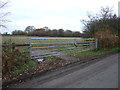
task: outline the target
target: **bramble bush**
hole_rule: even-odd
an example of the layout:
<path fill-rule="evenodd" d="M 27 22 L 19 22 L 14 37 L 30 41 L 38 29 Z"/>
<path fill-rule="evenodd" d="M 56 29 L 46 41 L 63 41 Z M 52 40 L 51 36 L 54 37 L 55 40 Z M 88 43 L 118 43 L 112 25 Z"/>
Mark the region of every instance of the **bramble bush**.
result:
<path fill-rule="evenodd" d="M 30 60 L 29 59 L 29 58 L 27 54 L 28 54 L 28 53 L 20 51 L 19 49 L 16 49 L 12 46 L 15 44 L 8 42 L 7 44 L 5 41 L 4 45 L 5 45 L 2 49 L 2 68 L 3 78 L 5 74 L 6 75 L 10 74 L 13 70 L 14 72 L 14 68 L 17 67 L 21 67 Z"/>

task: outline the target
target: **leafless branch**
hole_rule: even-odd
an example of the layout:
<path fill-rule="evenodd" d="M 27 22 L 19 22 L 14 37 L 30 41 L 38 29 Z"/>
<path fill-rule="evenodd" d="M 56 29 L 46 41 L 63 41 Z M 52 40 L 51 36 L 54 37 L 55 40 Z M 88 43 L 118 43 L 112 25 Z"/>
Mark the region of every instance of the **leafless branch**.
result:
<path fill-rule="evenodd" d="M 9 3 L 7 2 L 0 2 L 0 9 L 4 7 Z"/>
<path fill-rule="evenodd" d="M 9 14 L 11 13 L 9 12 L 5 13 L 3 15 L 1 14 L 0 18 L 2 18 L 8 15 Z"/>
<path fill-rule="evenodd" d="M 10 22 L 8 20 L 4 19 L 5 17 L 6 16 L 11 13 L 9 12 L 4 12 L 4 9 L 8 4 L 10 2 L 6 1 L 0 1 L 0 27 L 8 28 L 5 26 L 5 22 Z"/>
<path fill-rule="evenodd" d="M 2 24 L 2 26 L 0 23 L 0 27 L 8 28 L 6 26 Z"/>

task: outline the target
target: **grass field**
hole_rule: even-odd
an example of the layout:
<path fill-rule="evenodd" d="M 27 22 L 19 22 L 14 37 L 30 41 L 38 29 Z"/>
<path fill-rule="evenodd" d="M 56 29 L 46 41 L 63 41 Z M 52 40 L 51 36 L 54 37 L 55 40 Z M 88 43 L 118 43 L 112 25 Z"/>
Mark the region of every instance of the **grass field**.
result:
<path fill-rule="evenodd" d="M 74 40 L 75 38 L 77 42 L 83 42 L 84 40 L 80 37 L 35 37 L 31 36 L 33 37 L 27 36 L 3 36 L 2 39 L 2 43 L 7 42 L 18 44 L 24 44 L 22 45 L 26 44 L 29 44 L 29 38 L 40 38 L 40 40 L 32 40 L 32 43 L 40 43 L 38 44 L 32 44 L 32 47 L 35 48 L 31 50 L 33 51 L 40 50 L 51 50 L 49 51 L 54 50 L 52 51 L 57 50 L 64 50 L 62 49 L 66 50 L 67 48 L 67 52 L 69 52 L 68 49 L 70 50 L 74 50 Z M 30 48 L 29 45 L 25 46 L 17 46 L 14 48 L 19 49 L 22 51 L 27 51 L 27 52 L 32 49 L 28 49 Z M 87 48 L 86 47 L 80 46 L 80 45 L 79 43 L 79 47 L 75 48 L 78 50 L 82 50 Z M 88 41 L 90 40 L 85 40 Z M 89 46 L 88 47 L 89 49 Z"/>
<path fill-rule="evenodd" d="M 28 39 L 31 38 L 47 38 L 60 39 L 72 39 L 76 38 L 77 39 L 81 39 L 79 37 L 75 38 L 77 37 L 38 37 L 34 36 L 36 37 L 32 36 L 2 36 L 2 43 L 11 41 L 13 43 L 14 42 L 16 44 L 28 44 L 29 43 Z M 45 42 L 45 40 L 43 40 L 44 42 Z M 46 42 L 50 42 L 48 41 L 46 41 Z"/>

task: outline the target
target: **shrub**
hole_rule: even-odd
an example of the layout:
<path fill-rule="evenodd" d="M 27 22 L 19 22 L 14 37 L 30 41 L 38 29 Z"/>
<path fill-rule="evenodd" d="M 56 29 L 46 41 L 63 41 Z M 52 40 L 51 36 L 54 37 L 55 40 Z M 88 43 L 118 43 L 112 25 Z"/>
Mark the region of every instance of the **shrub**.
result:
<path fill-rule="evenodd" d="M 14 67 L 17 66 L 18 67 L 22 67 L 23 64 L 24 66 L 25 62 L 26 64 L 29 59 L 29 57 L 28 57 L 26 52 L 22 52 L 18 49 L 11 48 L 14 47 L 12 45 L 14 44 L 8 43 L 4 43 L 4 45 L 7 44 L 5 45 L 7 46 L 3 47 L 2 54 L 2 71 L 3 75 L 5 75 L 10 74 L 13 70 L 14 72 Z"/>
<path fill-rule="evenodd" d="M 109 30 L 105 30 L 105 32 L 96 32 L 94 36 L 96 38 L 98 38 L 98 44 L 99 42 L 98 46 L 99 44 L 98 48 L 101 49 L 109 49 L 113 48 L 118 47 L 119 40 L 117 39 L 119 39 L 118 36 L 117 36 L 114 34 Z"/>

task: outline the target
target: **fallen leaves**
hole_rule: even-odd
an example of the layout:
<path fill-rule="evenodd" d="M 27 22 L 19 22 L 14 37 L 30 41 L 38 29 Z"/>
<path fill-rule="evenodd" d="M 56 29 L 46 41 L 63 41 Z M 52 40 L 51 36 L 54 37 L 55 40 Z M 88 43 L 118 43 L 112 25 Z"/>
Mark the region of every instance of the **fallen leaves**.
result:
<path fill-rule="evenodd" d="M 51 58 L 46 58 L 46 60 L 45 61 L 38 64 L 37 65 L 36 67 L 31 68 L 27 68 L 24 72 L 20 74 L 15 76 L 10 76 L 13 77 L 8 79 L 20 79 L 18 78 L 23 77 L 29 75 L 33 75 L 37 73 L 41 73 L 45 71 L 52 71 L 58 67 L 62 67 L 66 65 L 71 63 L 72 62 L 68 60 L 64 60 L 59 57 L 51 57 L 53 58 L 49 57 Z M 20 80 L 19 82 L 21 82 Z"/>

